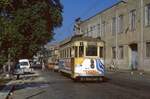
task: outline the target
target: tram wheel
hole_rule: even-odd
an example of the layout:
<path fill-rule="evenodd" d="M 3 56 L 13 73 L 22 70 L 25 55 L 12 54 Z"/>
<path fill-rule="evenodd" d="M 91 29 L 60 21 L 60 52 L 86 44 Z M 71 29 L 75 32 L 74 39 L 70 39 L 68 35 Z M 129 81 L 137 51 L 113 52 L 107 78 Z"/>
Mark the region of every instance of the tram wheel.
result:
<path fill-rule="evenodd" d="M 72 78 L 73 81 L 76 82 L 80 81 L 80 78 L 78 77 L 76 78 Z"/>
<path fill-rule="evenodd" d="M 109 79 L 106 77 L 102 76 L 102 78 L 101 76 L 102 82 L 107 82 Z"/>

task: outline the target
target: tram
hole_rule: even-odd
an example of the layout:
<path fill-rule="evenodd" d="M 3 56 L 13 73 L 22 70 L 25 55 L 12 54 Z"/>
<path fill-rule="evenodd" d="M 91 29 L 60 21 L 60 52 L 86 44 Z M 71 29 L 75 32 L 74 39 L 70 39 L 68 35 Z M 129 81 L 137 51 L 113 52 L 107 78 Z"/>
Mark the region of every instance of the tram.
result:
<path fill-rule="evenodd" d="M 60 50 L 59 48 L 60 53 L 59 66 L 59 71 L 63 73 L 69 74 L 71 78 L 72 78 L 75 80 L 86 80 L 90 78 L 90 79 L 95 78 L 99 80 L 103 78 L 105 73 L 104 60 L 104 43 L 101 39 L 88 37 L 84 37 L 79 35 L 77 35 L 60 42 Z"/>

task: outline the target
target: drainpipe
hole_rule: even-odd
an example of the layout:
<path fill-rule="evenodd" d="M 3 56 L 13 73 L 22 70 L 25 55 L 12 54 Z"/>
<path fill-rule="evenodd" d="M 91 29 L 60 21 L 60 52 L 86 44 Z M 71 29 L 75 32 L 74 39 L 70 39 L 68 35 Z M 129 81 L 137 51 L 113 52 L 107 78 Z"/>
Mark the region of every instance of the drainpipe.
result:
<path fill-rule="evenodd" d="M 116 64 L 118 64 L 118 18 L 117 7 L 116 9 L 116 32 L 115 36 L 116 40 L 115 38 L 116 48 Z"/>
<path fill-rule="evenodd" d="M 143 69 L 141 68 L 143 64 L 143 60 L 144 56 L 143 58 L 144 47 L 144 43 L 143 45 L 144 41 L 144 37 L 143 39 L 144 35 L 143 37 L 144 33 L 143 27 L 144 29 L 143 25 L 144 27 L 144 21 L 143 23 L 144 17 L 143 13 L 144 15 L 143 10 L 144 10 L 143 7 L 143 0 L 141 0 L 140 4 L 141 2 L 140 6 L 141 4 L 141 36 L 140 34 L 141 40 L 141 52 L 140 55 L 141 59 L 140 63 L 141 61 L 140 66 L 141 66 L 140 69 Z"/>

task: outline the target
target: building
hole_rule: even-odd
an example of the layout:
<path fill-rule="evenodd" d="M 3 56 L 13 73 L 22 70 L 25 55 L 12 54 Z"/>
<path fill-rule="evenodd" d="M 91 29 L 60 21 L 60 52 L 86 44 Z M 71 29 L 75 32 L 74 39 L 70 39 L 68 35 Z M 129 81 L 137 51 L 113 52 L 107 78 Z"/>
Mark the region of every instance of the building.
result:
<path fill-rule="evenodd" d="M 58 62 L 60 54 L 59 56 L 59 44 L 58 43 L 54 43 L 52 44 L 47 44 L 46 47 L 49 51 L 48 63 L 48 67 L 49 69 L 53 69 L 54 65 Z"/>
<path fill-rule="evenodd" d="M 78 31 L 74 31 L 77 32 L 81 32 L 75 34 L 83 34 L 84 36 L 88 36 L 96 38 L 98 37 L 105 41 L 105 61 L 106 67 L 108 66 L 109 67 L 113 60 L 115 63 L 117 67 L 121 69 L 134 69 L 150 71 L 150 31 L 150 0 L 123 0 L 125 1 L 120 1 L 112 6 L 85 20 L 80 21 L 80 24 L 78 24 Z"/>

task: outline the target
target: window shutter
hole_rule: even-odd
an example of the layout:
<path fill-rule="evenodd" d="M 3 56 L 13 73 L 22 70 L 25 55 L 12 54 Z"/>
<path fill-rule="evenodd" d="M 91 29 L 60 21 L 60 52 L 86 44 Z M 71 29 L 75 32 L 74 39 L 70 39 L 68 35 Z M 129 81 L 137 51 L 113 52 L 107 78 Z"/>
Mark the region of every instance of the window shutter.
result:
<path fill-rule="evenodd" d="M 129 28 L 131 31 L 131 19 L 132 17 L 131 12 L 129 12 Z"/>

